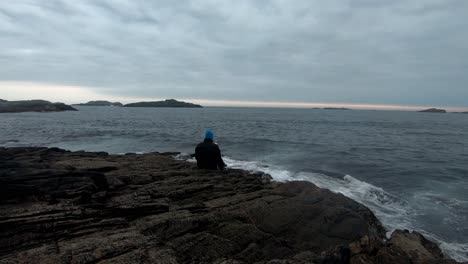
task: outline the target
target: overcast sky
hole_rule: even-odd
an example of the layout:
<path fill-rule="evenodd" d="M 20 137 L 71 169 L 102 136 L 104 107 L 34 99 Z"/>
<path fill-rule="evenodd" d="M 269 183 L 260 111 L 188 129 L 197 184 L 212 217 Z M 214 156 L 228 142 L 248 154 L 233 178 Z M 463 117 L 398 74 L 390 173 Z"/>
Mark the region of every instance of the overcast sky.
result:
<path fill-rule="evenodd" d="M 0 10 L 0 97 L 9 98 L 21 92 L 24 98 L 40 95 L 41 87 L 56 86 L 68 100 L 74 96 L 73 89 L 80 89 L 103 97 L 134 98 L 183 98 L 242 101 L 308 102 L 450 106 L 468 106 L 468 0 L 458 0 L 225 0 L 162 1 L 146 0 L 17 0 L 1 2 Z"/>

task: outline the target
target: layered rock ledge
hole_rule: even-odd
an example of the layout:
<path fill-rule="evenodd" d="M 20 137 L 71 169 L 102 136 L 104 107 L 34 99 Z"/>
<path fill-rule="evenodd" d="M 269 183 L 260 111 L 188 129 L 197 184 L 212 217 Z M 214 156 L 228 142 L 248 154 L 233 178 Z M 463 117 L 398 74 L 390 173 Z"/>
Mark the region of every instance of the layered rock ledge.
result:
<path fill-rule="evenodd" d="M 54 148 L 0 148 L 0 263 L 223 263 L 227 264 L 244 263 L 457 263 L 444 257 L 439 248 L 419 234 L 396 230 L 390 240 L 385 240 L 385 231 L 371 211 L 362 205 L 340 194 L 336 194 L 307 182 L 274 183 L 267 175 L 249 173 L 241 170 L 209 171 L 199 170 L 191 163 L 175 160 L 172 153 L 109 155 L 105 153 L 70 152 Z"/>

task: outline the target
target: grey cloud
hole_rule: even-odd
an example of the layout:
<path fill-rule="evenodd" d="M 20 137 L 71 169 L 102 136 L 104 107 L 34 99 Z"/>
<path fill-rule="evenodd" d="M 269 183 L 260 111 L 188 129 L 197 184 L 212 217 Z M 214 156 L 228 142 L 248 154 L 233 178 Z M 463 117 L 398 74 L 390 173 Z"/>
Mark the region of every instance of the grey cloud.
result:
<path fill-rule="evenodd" d="M 468 2 L 453 0 L 425 0 L 403 1 L 340 0 L 320 1 L 303 0 L 287 1 L 282 0 L 264 1 L 247 0 L 231 1 L 199 0 L 187 1 L 78 0 L 74 1 L 56 0 L 46 1 L 18 0 L 4 3 L 0 7 L 0 80 L 31 81 L 98 87 L 97 91 L 121 96 L 195 98 L 203 99 L 372 103 L 466 106 L 468 75 L 468 19 Z"/>

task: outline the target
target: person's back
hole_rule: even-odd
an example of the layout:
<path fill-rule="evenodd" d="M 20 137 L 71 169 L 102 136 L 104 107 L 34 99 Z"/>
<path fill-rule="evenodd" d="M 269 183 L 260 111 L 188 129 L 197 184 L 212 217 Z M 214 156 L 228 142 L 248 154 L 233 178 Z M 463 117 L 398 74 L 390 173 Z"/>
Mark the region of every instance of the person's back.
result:
<path fill-rule="evenodd" d="M 197 146 L 195 150 L 195 157 L 197 161 L 197 164 L 200 169 L 208 169 L 213 170 L 222 169 L 226 166 L 222 158 L 220 149 L 219 149 L 218 145 L 213 142 L 214 135 L 212 131 L 208 130 L 205 135 L 205 140 L 199 144 Z"/>

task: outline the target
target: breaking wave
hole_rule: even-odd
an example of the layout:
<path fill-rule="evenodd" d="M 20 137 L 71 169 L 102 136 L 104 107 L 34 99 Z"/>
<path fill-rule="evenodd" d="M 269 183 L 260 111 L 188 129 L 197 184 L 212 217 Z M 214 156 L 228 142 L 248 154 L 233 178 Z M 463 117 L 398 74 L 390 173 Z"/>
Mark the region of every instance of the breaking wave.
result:
<path fill-rule="evenodd" d="M 352 199 L 361 203 L 371 209 L 377 217 L 381 221 L 388 231 L 387 236 L 390 236 L 395 229 L 405 229 L 417 231 L 439 244 L 440 247 L 446 255 L 458 261 L 467 261 L 468 244 L 463 244 L 446 242 L 431 233 L 421 229 L 414 225 L 414 218 L 419 214 L 417 210 L 413 209 L 407 202 L 387 192 L 383 189 L 363 181 L 358 180 L 350 175 L 346 175 L 343 177 L 333 177 L 323 173 L 305 172 L 293 172 L 276 166 L 263 164 L 255 161 L 244 161 L 232 159 L 228 157 L 224 157 L 225 162 L 229 168 L 237 169 L 241 169 L 254 172 L 261 172 L 266 173 L 272 176 L 273 180 L 281 182 L 294 181 L 308 181 L 322 188 L 326 188 L 336 193 L 340 193 Z M 178 155 L 176 158 L 195 162 L 195 159 L 190 158 L 186 155 Z"/>

